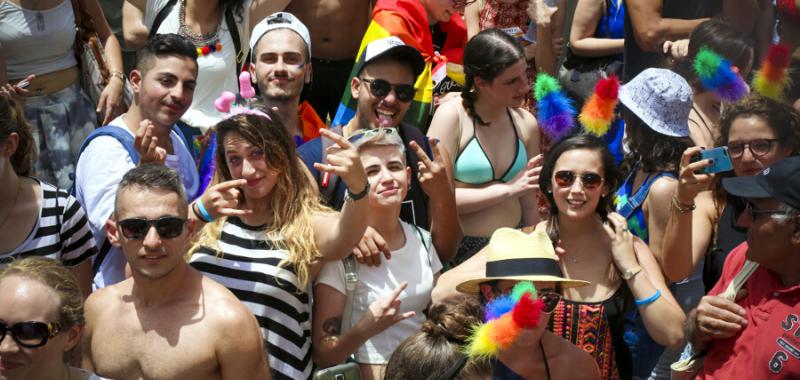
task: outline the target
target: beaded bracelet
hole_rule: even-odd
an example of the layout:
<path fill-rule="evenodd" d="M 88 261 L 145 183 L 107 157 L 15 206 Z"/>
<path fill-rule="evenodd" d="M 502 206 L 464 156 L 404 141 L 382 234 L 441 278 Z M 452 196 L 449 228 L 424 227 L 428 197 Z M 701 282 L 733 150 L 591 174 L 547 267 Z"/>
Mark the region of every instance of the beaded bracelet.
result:
<path fill-rule="evenodd" d="M 659 298 L 661 297 L 661 293 L 659 289 L 657 289 L 655 294 L 648 298 L 639 300 L 639 299 L 635 300 L 635 304 L 638 306 L 643 306 L 648 305 L 654 302 Z"/>

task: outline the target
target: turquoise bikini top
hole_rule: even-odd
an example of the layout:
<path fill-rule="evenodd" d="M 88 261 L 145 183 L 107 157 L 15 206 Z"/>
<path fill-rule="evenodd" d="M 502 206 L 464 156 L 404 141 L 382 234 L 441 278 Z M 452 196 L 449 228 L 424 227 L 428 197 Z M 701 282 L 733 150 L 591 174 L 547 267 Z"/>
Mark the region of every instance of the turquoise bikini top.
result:
<path fill-rule="evenodd" d="M 480 185 L 489 183 L 495 181 L 507 182 L 514 178 L 527 164 L 527 153 L 524 145 L 519 136 L 510 111 L 507 110 L 517 142 L 515 159 L 503 175 L 498 178 L 494 176 L 495 171 L 492 163 L 486 154 L 476 134 L 477 126 L 473 125 L 473 135 L 465 147 L 458 155 L 455 162 L 455 179 L 463 183 L 474 185 Z"/>

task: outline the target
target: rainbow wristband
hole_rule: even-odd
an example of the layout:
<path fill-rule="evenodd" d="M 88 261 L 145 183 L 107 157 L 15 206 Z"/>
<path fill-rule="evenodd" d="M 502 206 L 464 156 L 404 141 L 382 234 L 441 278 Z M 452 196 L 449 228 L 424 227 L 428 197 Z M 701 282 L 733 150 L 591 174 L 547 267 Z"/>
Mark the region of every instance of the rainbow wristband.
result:
<path fill-rule="evenodd" d="M 197 208 L 200 213 L 207 222 L 211 222 L 214 218 L 208 212 L 204 206 L 201 198 L 198 198 L 196 204 L 197 204 Z"/>
<path fill-rule="evenodd" d="M 643 306 L 648 305 L 654 302 L 661 297 L 661 291 L 657 289 L 655 294 L 648 298 L 639 300 L 635 300 L 635 304 L 638 306 Z"/>

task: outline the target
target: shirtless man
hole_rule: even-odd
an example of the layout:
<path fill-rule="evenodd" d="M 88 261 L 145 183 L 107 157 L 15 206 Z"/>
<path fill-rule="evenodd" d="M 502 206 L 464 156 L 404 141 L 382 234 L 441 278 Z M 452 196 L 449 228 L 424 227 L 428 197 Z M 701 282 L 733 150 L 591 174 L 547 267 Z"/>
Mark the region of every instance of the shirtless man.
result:
<path fill-rule="evenodd" d="M 310 29 L 311 43 L 313 47 L 312 68 L 313 72 L 312 87 L 308 101 L 323 120 L 334 117 L 354 64 L 362 38 L 371 20 L 371 10 L 376 0 L 293 0 L 285 9 L 296 16 Z"/>
<path fill-rule="evenodd" d="M 181 181 L 176 172 L 162 165 L 144 164 L 125 174 L 117 191 L 114 216 L 107 223 L 108 239 L 116 246 L 121 247 L 131 268 L 132 277 L 118 284 L 101 289 L 90 296 L 85 305 L 86 322 L 83 366 L 104 377 L 116 379 L 270 379 L 266 355 L 255 318 L 226 288 L 203 276 L 183 260 L 195 227 L 192 220 L 187 221 L 188 206 Z"/>

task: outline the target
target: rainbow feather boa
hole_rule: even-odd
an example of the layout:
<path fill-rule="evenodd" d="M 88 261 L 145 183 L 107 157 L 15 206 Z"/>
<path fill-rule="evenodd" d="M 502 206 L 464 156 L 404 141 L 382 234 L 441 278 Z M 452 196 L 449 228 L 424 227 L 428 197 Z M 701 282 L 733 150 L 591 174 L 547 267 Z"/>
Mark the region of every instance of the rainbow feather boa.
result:
<path fill-rule="evenodd" d="M 770 46 L 770 47 L 761 67 L 755 75 L 752 83 L 756 92 L 763 96 L 774 100 L 781 101 L 784 96 L 784 91 L 789 82 L 787 70 L 790 58 L 790 50 L 789 45 L 779 44 Z"/>
<path fill-rule="evenodd" d="M 585 103 L 579 116 L 579 120 L 584 129 L 588 132 L 598 136 L 604 136 L 608 131 L 615 117 L 615 109 L 618 102 L 619 79 L 613 75 L 607 78 L 603 78 L 598 81 L 595 87 L 595 91 Z"/>
<path fill-rule="evenodd" d="M 531 282 L 523 281 L 515 285 L 510 295 L 500 296 L 486 305 L 485 312 L 485 323 L 476 326 L 470 338 L 466 350 L 469 357 L 492 357 L 497 355 L 500 350 L 506 349 L 517 340 L 522 329 L 531 329 L 536 327 L 539 323 L 541 311 L 544 307 L 544 302 L 538 298 L 536 289 Z"/>
<path fill-rule="evenodd" d="M 722 101 L 733 102 L 737 101 L 746 95 L 748 91 L 746 84 L 730 61 L 720 55 L 707 47 L 703 46 L 697 54 L 694 63 L 694 69 L 704 87 L 708 90 L 715 92 Z"/>
<path fill-rule="evenodd" d="M 537 118 L 539 125 L 552 139 L 556 141 L 570 133 L 574 127 L 574 117 L 576 112 L 572 100 L 568 98 L 562 90 L 556 79 L 549 75 L 544 73 L 539 73 L 536 78 L 534 89 L 534 95 L 537 102 Z"/>

